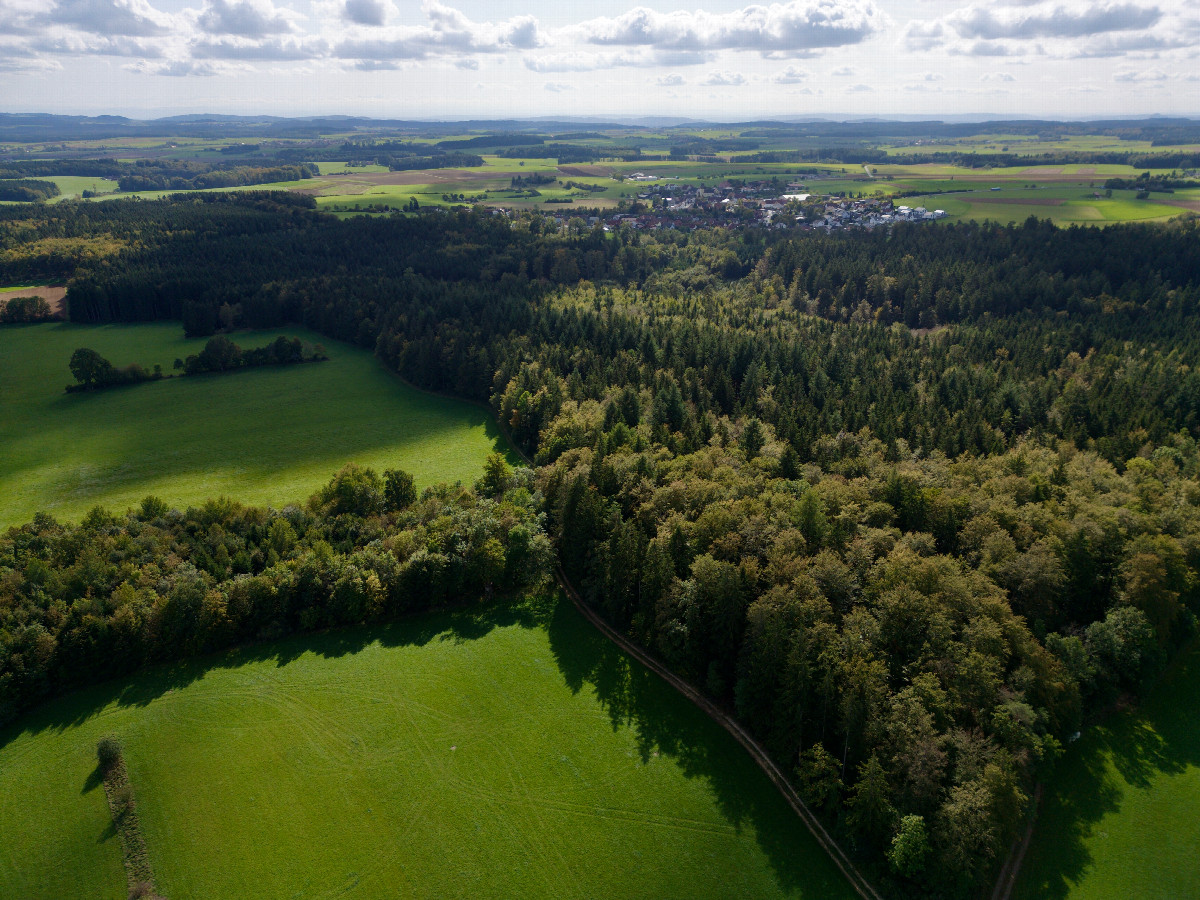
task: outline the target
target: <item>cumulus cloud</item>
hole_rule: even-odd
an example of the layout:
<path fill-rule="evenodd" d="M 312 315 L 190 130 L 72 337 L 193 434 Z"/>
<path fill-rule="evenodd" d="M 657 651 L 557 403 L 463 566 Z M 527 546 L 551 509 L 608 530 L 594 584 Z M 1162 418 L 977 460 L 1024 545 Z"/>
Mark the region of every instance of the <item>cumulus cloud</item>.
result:
<path fill-rule="evenodd" d="M 871 86 L 863 83 L 859 83 L 852 86 L 847 89 L 848 92 L 859 93 L 873 92 L 874 90 Z"/>
<path fill-rule="evenodd" d="M 1152 0 L 1002 0 L 997 3 L 978 0 L 937 19 L 910 21 L 902 33 L 902 44 L 911 51 L 941 50 L 962 56 L 986 57 L 1031 55 L 1058 58 L 1102 57 L 1141 52 L 1150 53 L 1194 46 L 1200 37 L 1200 19 L 1193 0 L 1167 0 L 1162 5 Z"/>
<path fill-rule="evenodd" d="M 1149 83 L 1166 81 L 1170 77 L 1161 68 L 1153 68 L 1145 71 L 1133 70 L 1124 70 L 1114 73 L 1112 80 L 1123 83 Z"/>
<path fill-rule="evenodd" d="M 383 0 L 345 0 L 340 12 L 342 18 L 349 23 L 365 26 L 384 26 L 388 20 L 390 11 L 389 4 Z"/>
<path fill-rule="evenodd" d="M 1155 6 L 1143 6 L 1133 3 L 1116 3 L 1074 8 L 1065 6 L 1010 7 L 974 6 L 953 13 L 949 19 L 951 26 L 963 38 L 989 40 L 1087 36 L 1115 31 L 1140 30 L 1152 26 L 1162 18 L 1162 12 Z"/>
<path fill-rule="evenodd" d="M 429 24 L 420 26 L 402 26 L 376 29 L 368 36 L 350 36 L 336 44 L 332 52 L 334 56 L 345 59 L 400 60 L 422 60 L 430 57 L 497 53 L 514 50 L 528 50 L 542 46 L 546 41 L 535 18 L 528 16 L 519 16 L 500 22 L 475 22 L 458 10 L 436 2 L 429 2 L 423 7 Z"/>
<path fill-rule="evenodd" d="M 1017 80 L 1011 73 L 999 72 L 997 73 L 986 73 L 979 77 L 982 82 L 1000 82 L 1011 83 Z"/>
<path fill-rule="evenodd" d="M 49 9 L 33 19 L 36 24 L 69 26 L 87 33 L 109 36 L 157 37 L 168 35 L 172 31 L 173 19 L 152 6 L 145 0 L 58 0 Z"/>
<path fill-rule="evenodd" d="M 569 91 L 575 89 L 569 84 L 558 82 L 549 82 L 544 85 L 544 89 L 550 92 L 559 93 Z"/>
<path fill-rule="evenodd" d="M 628 67 L 641 68 L 697 65 L 711 61 L 710 54 L 674 53 L 663 53 L 639 48 L 632 51 L 590 53 L 586 52 L 554 53 L 536 56 L 525 56 L 523 60 L 524 66 L 532 71 L 545 73 L 562 72 L 579 72 Z"/>
<path fill-rule="evenodd" d="M 811 73 L 795 66 L 788 66 L 787 68 L 773 76 L 772 81 L 777 84 L 794 84 L 802 82 L 808 78 Z"/>
<path fill-rule="evenodd" d="M 211 77 L 224 73 L 224 68 L 220 64 L 208 61 L 180 60 L 172 60 L 153 64 L 140 62 L 124 66 L 127 71 L 170 77 Z"/>
<path fill-rule="evenodd" d="M 684 78 L 678 74 L 673 73 L 658 78 L 656 82 L 659 86 L 666 87 L 676 87 L 684 85 L 686 83 Z"/>
<path fill-rule="evenodd" d="M 324 56 L 328 53 L 328 45 L 320 39 L 275 38 L 264 40 L 253 40 L 236 37 L 225 37 L 217 39 L 207 39 L 194 42 L 189 48 L 194 58 L 251 61 L 268 61 L 289 62 L 310 60 Z"/>
<path fill-rule="evenodd" d="M 872 0 L 794 0 L 787 3 L 773 3 L 768 6 L 750 6 L 727 13 L 714 14 L 699 10 L 681 10 L 663 13 L 644 7 L 638 7 L 614 18 L 602 17 L 583 22 L 573 30 L 582 42 L 604 45 L 651 46 L 659 49 L 688 51 L 747 50 L 776 55 L 805 54 L 816 49 L 860 43 L 883 28 L 885 17 Z"/>
<path fill-rule="evenodd" d="M 232 35 L 250 38 L 261 38 L 274 35 L 293 33 L 294 29 L 292 22 L 295 13 L 278 9 L 268 0 L 209 0 L 197 19 L 197 26 L 209 35 Z"/>
<path fill-rule="evenodd" d="M 839 77 L 849 77 L 856 74 L 856 69 L 850 66 L 842 66 L 832 70 L 831 75 Z"/>
<path fill-rule="evenodd" d="M 739 73 L 733 73 L 721 71 L 714 71 L 705 78 L 702 83 L 711 86 L 743 86 L 746 82 L 745 77 Z"/>

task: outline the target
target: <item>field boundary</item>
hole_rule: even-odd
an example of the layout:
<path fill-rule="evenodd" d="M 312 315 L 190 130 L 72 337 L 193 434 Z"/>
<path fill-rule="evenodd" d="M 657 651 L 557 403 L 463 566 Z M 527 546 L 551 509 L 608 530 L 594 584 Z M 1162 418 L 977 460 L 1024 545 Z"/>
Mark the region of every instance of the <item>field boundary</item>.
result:
<path fill-rule="evenodd" d="M 724 728 L 740 743 L 765 773 L 860 897 L 866 900 L 883 900 L 799 796 L 777 765 L 753 737 L 732 717 L 688 682 L 676 675 L 643 649 L 612 628 L 575 590 L 560 567 L 557 571 L 559 582 L 578 611 L 606 637 L 665 681 Z"/>
<path fill-rule="evenodd" d="M 129 897 L 158 898 L 148 850 L 141 828 L 123 754 L 119 754 L 104 772 L 102 782 L 114 829 L 120 838 Z"/>
<path fill-rule="evenodd" d="M 882 900 L 881 896 L 861 873 L 800 797 L 784 774 L 762 746 L 732 717 L 688 682 L 674 673 L 645 650 L 618 632 L 582 599 L 558 563 L 555 578 L 581 615 L 620 649 L 652 671 L 732 735 L 763 771 L 859 896 L 866 900 Z M 476 401 L 468 401 L 485 408 L 512 449 L 531 468 L 533 463 L 511 436 L 508 430 L 489 405 Z M 423 389 L 412 384 L 399 373 L 393 373 L 406 385 L 435 396 L 453 398 L 450 394 Z"/>
<path fill-rule="evenodd" d="M 1024 835 L 1012 848 L 999 874 L 990 900 L 1010 900 L 1025 857 L 1033 838 L 1039 809 L 1043 794 L 1043 784 L 1038 782 L 1035 788 L 1033 801 Z"/>

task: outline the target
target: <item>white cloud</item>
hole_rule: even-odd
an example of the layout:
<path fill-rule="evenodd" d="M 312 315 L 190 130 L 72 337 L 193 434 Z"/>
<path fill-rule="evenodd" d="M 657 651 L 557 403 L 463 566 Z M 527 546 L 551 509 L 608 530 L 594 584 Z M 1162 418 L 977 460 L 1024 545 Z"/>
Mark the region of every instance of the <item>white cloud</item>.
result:
<path fill-rule="evenodd" d="M 98 35 L 116 35 L 140 37 L 158 37 L 170 34 L 174 23 L 173 18 L 156 9 L 144 0 L 58 0 L 49 9 L 33 19 L 35 23 L 47 25 L 67 26 Z"/>
<path fill-rule="evenodd" d="M 383 0 L 345 0 L 340 11 L 341 17 L 346 21 L 357 25 L 378 27 L 386 24 L 392 12 L 391 5 Z"/>
<path fill-rule="evenodd" d="M 574 90 L 573 86 L 569 84 L 558 82 L 549 82 L 544 85 L 544 89 L 549 92 L 558 93 Z"/>
<path fill-rule="evenodd" d="M 663 87 L 675 87 L 684 85 L 686 82 L 684 78 L 678 74 L 673 73 L 657 78 L 656 84 Z"/>
<path fill-rule="evenodd" d="M 986 73 L 980 76 L 980 81 L 987 82 L 1000 82 L 1011 83 L 1017 80 L 1012 74 L 1003 72 L 996 73 Z"/>
<path fill-rule="evenodd" d="M 745 77 L 739 73 L 733 73 L 721 71 L 714 71 L 705 78 L 702 83 L 711 86 L 740 86 L 746 83 Z"/>
<path fill-rule="evenodd" d="M 863 83 L 859 83 L 847 88 L 847 91 L 853 93 L 867 93 L 875 91 L 871 86 Z"/>
<path fill-rule="evenodd" d="M 830 73 L 831 75 L 839 77 L 849 77 L 854 75 L 858 72 L 854 67 L 848 66 L 841 66 Z"/>
<path fill-rule="evenodd" d="M 777 84 L 794 84 L 802 82 L 810 77 L 811 73 L 793 65 L 776 74 L 771 80 Z"/>
<path fill-rule="evenodd" d="M 207 0 L 206 5 L 197 18 L 197 25 L 204 32 L 214 35 L 231 35 L 250 38 L 261 38 L 269 36 L 292 33 L 295 29 L 293 24 L 296 14 L 289 10 L 278 9 L 268 0 Z"/>
<path fill-rule="evenodd" d="M 1159 82 L 1168 80 L 1168 74 L 1159 68 L 1152 68 L 1148 70 L 1124 70 L 1114 73 L 1112 80 L 1123 83 L 1136 83 Z"/>
<path fill-rule="evenodd" d="M 1152 53 L 1192 47 L 1200 40 L 1200 15 L 1193 0 L 1167 0 L 1162 5 L 1146 0 L 1002 0 L 995 3 L 979 0 L 936 19 L 910 21 L 901 34 L 902 44 L 910 51 L 938 50 L 966 57 L 1005 57 L 1038 56 L 1057 59 L 1116 56 L 1132 53 Z"/>
<path fill-rule="evenodd" d="M 776 55 L 803 55 L 813 50 L 859 43 L 882 29 L 886 18 L 872 0 L 794 0 L 787 3 L 773 3 L 768 6 L 750 6 L 728 13 L 714 14 L 700 10 L 663 13 L 644 7 L 638 7 L 614 18 L 596 18 L 579 24 L 573 31 L 583 42 L 603 45 L 652 46 L 659 49 L 688 51 L 747 50 Z"/>

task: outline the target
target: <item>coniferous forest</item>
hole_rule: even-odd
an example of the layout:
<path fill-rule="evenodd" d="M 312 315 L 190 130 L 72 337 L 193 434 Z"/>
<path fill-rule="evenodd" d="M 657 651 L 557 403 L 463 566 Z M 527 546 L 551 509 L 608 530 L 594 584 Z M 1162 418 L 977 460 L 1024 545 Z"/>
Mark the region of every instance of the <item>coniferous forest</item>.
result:
<path fill-rule="evenodd" d="M 181 513 L 153 500 L 124 516 L 97 512 L 76 527 L 41 517 L 0 539 L 0 718 L 105 671 L 334 624 L 374 620 L 445 601 L 459 590 L 514 592 L 561 566 L 568 580 L 618 629 L 736 714 L 791 776 L 806 801 L 896 895 L 967 896 L 989 881 L 1023 824 L 1033 790 L 1080 729 L 1147 685 L 1195 627 L 1200 567 L 1200 235 L 1195 222 L 1064 229 L 1035 219 L 1013 226 L 969 223 L 833 234 L 713 230 L 643 232 L 466 211 L 334 220 L 303 196 L 242 192 L 162 200 L 0 208 L 0 276 L 9 281 L 67 278 L 70 319 L 96 323 L 175 319 L 192 336 L 296 324 L 369 349 L 413 385 L 487 403 L 533 467 L 510 474 L 497 459 L 474 490 L 435 489 L 416 499 L 401 473 L 342 472 L 303 509 L 275 512 L 219 503 Z"/>

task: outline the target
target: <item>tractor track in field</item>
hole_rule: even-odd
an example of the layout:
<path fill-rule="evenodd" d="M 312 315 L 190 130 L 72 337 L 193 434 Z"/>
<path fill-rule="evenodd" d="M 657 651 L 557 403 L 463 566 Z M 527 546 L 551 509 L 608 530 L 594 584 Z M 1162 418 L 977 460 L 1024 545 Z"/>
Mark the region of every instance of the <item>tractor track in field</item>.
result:
<path fill-rule="evenodd" d="M 858 895 L 865 900 L 883 900 L 880 895 L 803 801 L 780 768 L 752 735 L 728 713 L 688 682 L 674 673 L 644 649 L 614 629 L 599 613 L 586 603 L 558 564 L 556 568 L 556 580 L 581 615 L 621 650 L 653 672 L 726 730 L 749 753 Z M 486 409 L 512 450 L 531 468 L 534 464 L 512 439 L 508 430 L 487 404 L 468 400 Z M 445 394 L 420 388 L 395 373 L 407 385 L 428 394 L 450 398 Z"/>

